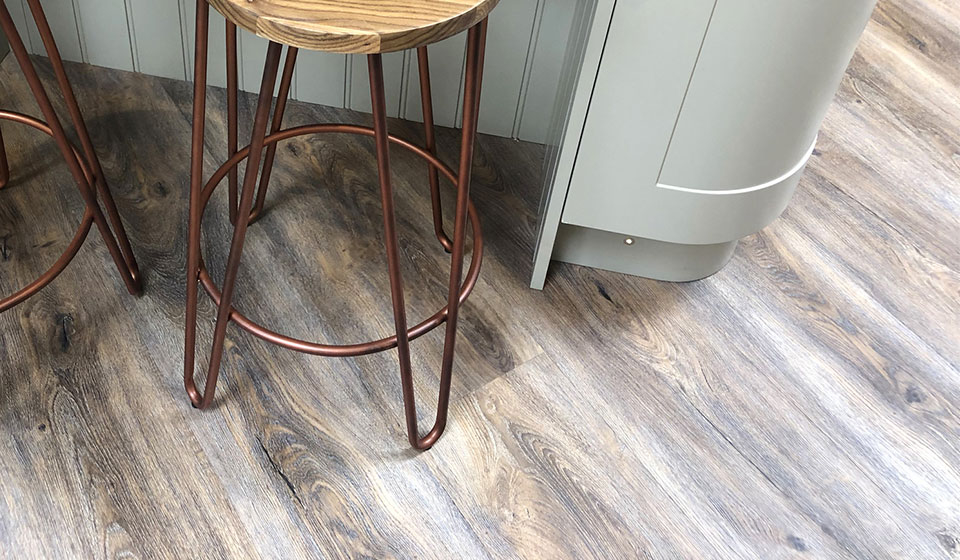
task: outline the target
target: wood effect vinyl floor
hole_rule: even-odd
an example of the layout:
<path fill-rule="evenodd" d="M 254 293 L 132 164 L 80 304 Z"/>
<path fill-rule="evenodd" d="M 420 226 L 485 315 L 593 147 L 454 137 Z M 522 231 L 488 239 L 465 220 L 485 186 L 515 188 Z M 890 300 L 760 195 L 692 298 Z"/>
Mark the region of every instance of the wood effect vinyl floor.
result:
<path fill-rule="evenodd" d="M 480 141 L 474 187 L 488 242 L 482 279 L 462 315 L 450 428 L 435 449 L 419 455 L 406 447 L 395 353 L 341 360 L 310 357 L 267 345 L 231 326 L 216 407 L 204 413 L 191 409 L 182 389 L 183 302 L 191 91 L 187 84 L 83 66 L 68 67 L 146 277 L 147 292 L 140 300 L 127 296 L 95 231 L 73 265 L 43 293 L 0 317 L 0 558 L 960 558 L 960 5 L 950 1 L 881 1 L 824 125 L 819 144 L 792 205 L 778 222 L 742 243 L 728 268 L 695 284 L 668 284 L 567 265 L 555 265 L 544 293 L 526 289 L 537 222 L 542 147 L 486 136 Z M 238 289 L 238 309 L 292 335 L 350 343 L 390 333 L 391 325 L 372 141 L 340 136 L 297 139 L 282 145 L 264 219 L 251 228 Z M 49 139 L 4 123 L 15 184 L 0 194 L 0 292 L 8 293 L 40 274 L 63 250 L 83 209 Z M 432 236 L 424 166 L 397 150 L 394 161 L 410 316 L 422 318 L 442 306 L 447 260 Z M 442 336 L 438 331 L 413 344 L 423 424 L 432 421 Z M 223 189 L 215 194 L 205 221 L 205 256 L 214 276 L 223 268 L 229 236 Z M 10 57 L 0 67 L 0 107 L 37 112 Z M 224 154 L 223 91 L 211 90 L 207 174 Z M 362 115 L 293 102 L 286 123 L 362 120 Z M 203 302 L 200 363 L 209 346 L 213 307 Z M 445 159 L 456 159 L 456 133 L 441 131 Z M 392 129 L 419 140 L 417 126 L 393 120 Z M 253 101 L 241 102 L 247 131 Z"/>

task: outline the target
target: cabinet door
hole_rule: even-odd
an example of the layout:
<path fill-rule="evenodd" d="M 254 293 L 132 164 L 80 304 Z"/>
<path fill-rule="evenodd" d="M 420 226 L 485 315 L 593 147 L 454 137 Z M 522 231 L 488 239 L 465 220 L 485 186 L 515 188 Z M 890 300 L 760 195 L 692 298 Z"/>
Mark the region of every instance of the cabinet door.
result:
<path fill-rule="evenodd" d="M 658 182 L 664 185 L 710 191 L 756 188 L 790 173 L 805 161 L 876 0 L 805 0 L 781 1 L 755 0 L 719 0 Z"/>
<path fill-rule="evenodd" d="M 632 190 L 655 186 L 714 6 L 715 0 L 647 0 L 617 2 L 612 20 L 563 215 L 563 222 L 599 229 L 618 230 L 610 227 L 610 221 L 631 223 L 636 217 L 632 209 L 624 205 Z"/>

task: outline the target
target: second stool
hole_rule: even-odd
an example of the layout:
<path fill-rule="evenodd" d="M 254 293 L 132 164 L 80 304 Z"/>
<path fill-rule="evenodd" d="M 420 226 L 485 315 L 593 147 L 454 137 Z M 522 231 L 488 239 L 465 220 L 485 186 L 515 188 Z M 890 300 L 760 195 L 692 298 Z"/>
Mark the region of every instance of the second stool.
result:
<path fill-rule="evenodd" d="M 0 121 L 18 123 L 35 129 L 52 137 L 69 169 L 85 204 L 85 212 L 73 238 L 58 260 L 40 277 L 11 295 L 0 298 L 0 313 L 25 301 L 49 284 L 62 273 L 77 254 L 95 224 L 130 294 L 139 295 L 142 290 L 140 272 L 127 236 L 72 88 L 65 72 L 62 60 L 40 0 L 26 0 L 53 70 L 59 88 L 82 149 L 77 149 L 70 141 L 6 5 L 0 0 L 0 29 L 7 38 L 13 53 L 46 122 L 18 112 L 0 110 Z M 11 175 L 2 135 L 0 133 L 0 190 L 10 185 Z"/>

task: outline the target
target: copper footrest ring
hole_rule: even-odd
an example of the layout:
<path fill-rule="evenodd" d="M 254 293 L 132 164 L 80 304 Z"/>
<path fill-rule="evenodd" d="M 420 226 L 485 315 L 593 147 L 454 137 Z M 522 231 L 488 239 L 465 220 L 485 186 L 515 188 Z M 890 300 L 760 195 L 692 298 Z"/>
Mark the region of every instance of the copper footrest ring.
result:
<path fill-rule="evenodd" d="M 301 340 L 277 333 L 258 324 L 231 307 L 229 317 L 238 327 L 263 340 L 286 348 L 313 355 L 332 357 L 346 357 L 366 355 L 397 348 L 397 335 L 365 343 L 342 345 L 320 344 Z M 265 137 L 264 148 L 284 140 L 305 135 L 325 133 L 347 133 L 374 137 L 375 133 L 373 128 L 355 125 L 337 124 L 319 124 L 290 128 Z M 483 242 L 479 217 L 472 201 L 469 206 L 469 216 L 473 233 L 474 243 L 470 265 L 460 291 L 459 304 L 465 302 L 473 290 L 479 277 L 483 252 Z M 250 150 L 248 146 L 240 150 L 217 170 L 203 188 L 200 195 L 201 218 L 213 193 L 230 171 L 248 157 Z M 458 177 L 448 166 L 426 150 L 406 140 L 390 135 L 390 141 L 419 156 L 435 167 L 455 185 L 459 185 Z M 447 317 L 448 305 L 430 317 L 407 331 L 409 339 L 413 340 L 422 336 L 445 322 Z M 199 279 L 204 289 L 216 305 L 220 306 L 221 292 L 208 273 L 201 254 L 199 270 Z"/>
<path fill-rule="evenodd" d="M 13 294 L 0 300 L 0 313 L 21 303 L 44 288 L 60 275 L 75 257 L 85 241 L 94 222 L 94 215 L 88 206 L 73 238 L 59 258 L 45 273 L 36 280 Z M 47 124 L 37 119 L 20 113 L 9 111 L 0 111 L 0 120 L 14 122 L 26 125 L 53 137 L 54 133 Z M 71 145 L 73 151 L 88 182 L 92 184 L 93 180 L 89 165 L 76 147 Z"/>

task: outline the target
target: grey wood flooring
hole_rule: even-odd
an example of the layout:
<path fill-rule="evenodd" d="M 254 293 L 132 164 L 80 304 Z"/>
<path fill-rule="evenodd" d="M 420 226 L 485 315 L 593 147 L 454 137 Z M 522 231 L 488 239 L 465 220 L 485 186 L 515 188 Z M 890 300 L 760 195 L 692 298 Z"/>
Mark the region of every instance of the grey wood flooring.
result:
<path fill-rule="evenodd" d="M 960 558 L 960 5 L 950 0 L 884 0 L 876 12 L 825 124 L 817 150 L 794 202 L 780 221 L 743 242 L 727 269 L 703 282 L 675 285 L 557 264 L 543 293 L 527 290 L 543 147 L 490 137 L 480 140 L 474 192 L 486 231 L 487 256 L 481 281 L 463 313 L 450 428 L 435 449 L 419 455 L 406 447 L 395 353 L 341 360 L 310 357 L 267 345 L 231 327 L 216 406 L 205 413 L 190 408 L 181 383 L 186 211 L 191 102 L 188 84 L 83 66 L 68 67 L 146 276 L 147 292 L 140 300 L 127 296 L 95 231 L 72 266 L 40 295 L 0 317 L 0 558 Z M 334 136 L 296 139 L 282 146 L 265 217 L 250 230 L 236 306 L 270 326 L 310 339 L 355 342 L 388 334 L 392 328 L 371 141 Z M 36 276 L 60 254 L 83 210 L 49 139 L 4 122 L 15 184 L 0 193 L 0 292 L 8 293 Z M 423 318 L 442 305 L 447 260 L 432 236 L 424 166 L 399 150 L 394 155 L 410 315 Z M 437 332 L 413 343 L 422 417 L 432 421 L 442 336 Z M 205 220 L 205 256 L 215 278 L 224 265 L 229 233 L 223 189 L 215 195 Z M 37 112 L 12 58 L 0 65 L 0 107 Z M 211 90 L 207 174 L 224 155 L 223 91 Z M 362 115 L 293 102 L 286 122 L 363 121 Z M 201 363 L 210 341 L 212 305 L 202 306 Z M 441 131 L 444 158 L 456 160 L 456 132 Z M 392 120 L 392 129 L 418 140 L 417 126 Z M 242 106 L 247 131 L 253 102 L 245 96 Z"/>

